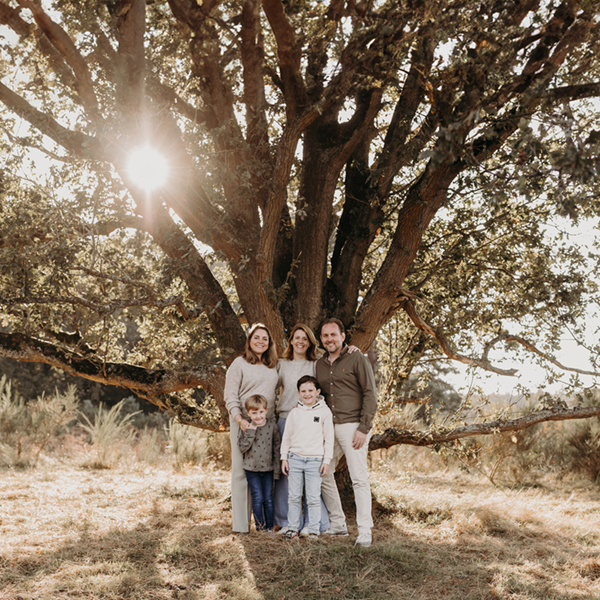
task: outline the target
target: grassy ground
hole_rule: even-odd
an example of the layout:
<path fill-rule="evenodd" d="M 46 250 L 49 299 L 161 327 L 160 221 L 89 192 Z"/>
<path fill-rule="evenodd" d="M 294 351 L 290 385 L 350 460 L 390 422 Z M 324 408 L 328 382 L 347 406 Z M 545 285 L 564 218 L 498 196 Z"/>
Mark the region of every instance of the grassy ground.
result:
<path fill-rule="evenodd" d="M 327 598 L 360 599 L 430 599 L 467 600 L 501 598 L 524 599 L 600 599 L 600 489 L 584 482 L 567 484 L 549 481 L 542 487 L 523 489 L 497 489 L 484 480 L 456 471 L 412 474 L 375 472 L 372 479 L 379 498 L 398 510 L 393 516 L 377 516 L 372 548 L 353 549 L 353 538 L 285 541 L 276 536 L 231 534 L 227 471 L 196 467 L 175 473 L 169 466 L 116 468 L 108 470 L 84 469 L 73 461 L 48 461 L 36 470 L 0 472 L 0 599 L 15 600 L 86 598 L 118 599 L 219 598 L 286 600 Z"/>

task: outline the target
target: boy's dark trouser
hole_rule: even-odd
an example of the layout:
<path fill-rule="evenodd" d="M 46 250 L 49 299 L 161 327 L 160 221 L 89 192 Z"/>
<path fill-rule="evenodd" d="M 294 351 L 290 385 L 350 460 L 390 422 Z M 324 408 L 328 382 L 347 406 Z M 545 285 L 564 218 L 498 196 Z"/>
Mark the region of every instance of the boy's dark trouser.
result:
<path fill-rule="evenodd" d="M 258 472 L 245 470 L 246 477 L 250 491 L 252 502 L 252 508 L 256 530 L 273 529 L 274 521 L 273 492 L 273 471 L 263 472 Z"/>

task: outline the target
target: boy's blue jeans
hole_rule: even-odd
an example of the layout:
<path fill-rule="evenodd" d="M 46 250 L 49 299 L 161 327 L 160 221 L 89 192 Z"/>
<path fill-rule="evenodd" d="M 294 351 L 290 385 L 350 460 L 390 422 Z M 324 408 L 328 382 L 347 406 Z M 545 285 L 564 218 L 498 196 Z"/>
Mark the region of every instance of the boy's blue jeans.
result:
<path fill-rule="evenodd" d="M 321 481 L 320 468 L 323 462 L 321 458 L 305 457 L 290 453 L 288 459 L 289 472 L 288 481 L 288 526 L 294 530 L 300 530 L 302 510 L 302 492 L 304 487 L 308 511 L 305 525 L 310 533 L 319 534 L 321 511 Z"/>
<path fill-rule="evenodd" d="M 288 477 L 281 474 L 279 479 L 274 482 L 274 499 L 275 523 L 281 527 L 288 527 Z M 328 512 L 321 495 L 321 507 L 320 530 L 322 532 L 330 528 Z M 286 418 L 280 417 L 278 421 L 278 427 L 282 439 L 285 428 Z M 308 521 L 307 515 L 308 511 L 307 506 L 305 501 L 304 510 L 304 519 L 301 519 L 299 530 L 301 530 Z"/>
<path fill-rule="evenodd" d="M 257 531 L 266 529 L 273 530 L 274 520 L 273 493 L 273 471 L 263 472 L 250 471 L 245 470 L 246 477 L 250 491 L 255 525 Z"/>

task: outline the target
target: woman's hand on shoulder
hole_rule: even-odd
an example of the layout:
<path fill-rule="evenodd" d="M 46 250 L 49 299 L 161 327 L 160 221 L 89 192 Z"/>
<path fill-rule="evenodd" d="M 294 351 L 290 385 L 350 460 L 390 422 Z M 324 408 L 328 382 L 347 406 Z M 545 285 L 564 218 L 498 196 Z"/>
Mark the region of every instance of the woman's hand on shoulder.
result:
<path fill-rule="evenodd" d="M 357 351 L 361 352 L 360 351 L 360 349 L 354 345 L 350 345 L 349 347 L 348 345 L 348 353 L 351 354 Z"/>

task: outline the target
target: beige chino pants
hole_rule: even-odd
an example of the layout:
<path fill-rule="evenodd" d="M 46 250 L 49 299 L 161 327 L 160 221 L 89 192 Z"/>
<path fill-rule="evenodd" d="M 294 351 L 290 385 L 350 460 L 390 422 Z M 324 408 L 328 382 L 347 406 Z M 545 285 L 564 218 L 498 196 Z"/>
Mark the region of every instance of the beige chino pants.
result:
<path fill-rule="evenodd" d="M 230 427 L 231 459 L 232 463 L 231 470 L 231 493 L 232 515 L 232 531 L 246 533 L 250 532 L 251 508 L 251 500 L 250 493 L 243 466 L 243 454 L 239 449 L 237 441 L 240 428 L 235 419 L 230 417 Z"/>
<path fill-rule="evenodd" d="M 335 468 L 341 456 L 345 455 L 353 488 L 357 512 L 357 523 L 359 535 L 363 533 L 370 533 L 373 526 L 372 513 L 372 501 L 368 473 L 367 459 L 368 453 L 368 445 L 371 435 L 369 431 L 365 444 L 357 451 L 352 446 L 352 438 L 360 423 L 334 424 L 335 434 L 335 439 L 333 456 L 328 474 L 322 480 L 321 493 L 329 513 L 330 525 L 332 530 L 337 531 L 346 529 L 346 521 L 334 476 Z"/>

